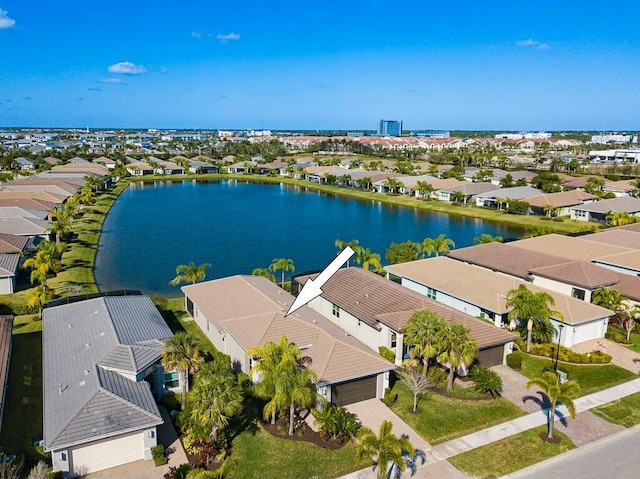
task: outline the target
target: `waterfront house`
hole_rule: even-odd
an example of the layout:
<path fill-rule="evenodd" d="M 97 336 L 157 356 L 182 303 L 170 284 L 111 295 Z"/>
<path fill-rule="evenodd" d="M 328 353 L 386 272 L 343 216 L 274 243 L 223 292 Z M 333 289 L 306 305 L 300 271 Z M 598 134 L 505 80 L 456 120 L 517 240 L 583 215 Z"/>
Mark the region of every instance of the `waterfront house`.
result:
<path fill-rule="evenodd" d="M 146 162 L 138 161 L 134 161 L 126 165 L 127 171 L 133 176 L 137 176 L 154 175 L 154 168 Z"/>
<path fill-rule="evenodd" d="M 498 207 L 500 201 L 504 201 L 506 204 L 505 208 L 508 208 L 508 199 L 515 200 L 521 200 L 526 201 L 530 198 L 543 194 L 543 191 L 529 186 L 524 186 L 520 187 L 513 187 L 496 189 L 476 195 L 476 206 L 493 208 Z"/>
<path fill-rule="evenodd" d="M 605 199 L 588 204 L 578 205 L 570 208 L 571 219 L 582 221 L 588 221 L 603 222 L 607 221 L 607 216 L 611 213 L 618 213 L 625 212 L 633 216 L 640 216 L 640 199 L 635 198 L 628 196 L 622 196 L 611 199 Z"/>
<path fill-rule="evenodd" d="M 269 341 L 277 342 L 284 335 L 301 349 L 304 355 L 311 359 L 310 367 L 317 375 L 317 391 L 330 403 L 344 405 L 372 398 L 381 398 L 389 384 L 389 371 L 395 369 L 394 365 L 366 347 L 357 340 L 306 306 L 285 317 L 286 312 L 295 298 L 267 279 L 259 276 L 235 276 L 182 287 L 186 303 L 186 309 L 203 332 L 218 350 L 229 355 L 235 370 L 249 373 L 256 360 L 246 354 L 250 348 L 260 346 Z"/>
<path fill-rule="evenodd" d="M 470 329 L 471 335 L 476 339 L 479 349 L 478 362 L 487 366 L 503 364 L 505 356 L 510 352 L 515 335 L 436 301 L 362 268 L 351 267 L 338 270 L 322 287 L 322 294 L 308 303 L 308 306 L 336 324 L 346 333 L 358 339 L 375 352 L 382 346 L 390 349 L 395 355 L 396 364 L 400 364 L 406 356 L 407 350 L 403 340 L 403 329 L 414 313 L 425 310 L 432 311 L 451 323 L 459 323 Z M 302 287 L 308 278 L 312 278 L 316 275 L 296 276 L 295 281 L 297 288 Z"/>
<path fill-rule="evenodd" d="M 570 215 L 572 208 L 597 201 L 598 197 L 589 193 L 575 189 L 561 192 L 544 194 L 526 199 L 529 204 L 532 212 L 537 215 L 545 215 L 558 217 Z"/>
<path fill-rule="evenodd" d="M 84 475 L 135 461 L 151 459 L 151 448 L 157 444 L 157 426 L 163 423 L 156 401 L 168 390 L 179 389 L 177 374 L 165 372 L 160 363 L 165 341 L 173 334 L 148 296 L 123 296 L 119 297 L 102 297 L 46 308 L 43 317 L 44 449 L 51 454 L 53 469 L 71 476 Z"/>

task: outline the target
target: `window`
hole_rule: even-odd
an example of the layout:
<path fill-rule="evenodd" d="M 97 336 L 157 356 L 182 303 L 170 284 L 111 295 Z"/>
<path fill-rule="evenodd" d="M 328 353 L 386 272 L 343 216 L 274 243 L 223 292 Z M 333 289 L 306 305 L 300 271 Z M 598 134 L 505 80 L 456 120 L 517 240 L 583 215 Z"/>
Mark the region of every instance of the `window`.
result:
<path fill-rule="evenodd" d="M 340 307 L 334 304 L 332 306 L 332 315 L 339 319 L 340 316 Z"/>
<path fill-rule="evenodd" d="M 572 297 L 584 301 L 585 297 L 585 291 L 581 289 L 576 288 L 572 288 Z"/>
<path fill-rule="evenodd" d="M 63 461 L 67 461 L 67 454 L 63 452 L 60 455 L 60 460 Z"/>
<path fill-rule="evenodd" d="M 429 287 L 427 287 L 427 296 L 431 299 L 436 299 L 436 290 L 433 289 Z"/>
<path fill-rule="evenodd" d="M 179 376 L 177 372 L 173 372 L 169 373 L 165 373 L 164 377 L 164 381 L 165 387 L 169 389 L 173 389 L 179 387 Z"/>
<path fill-rule="evenodd" d="M 396 333 L 392 333 L 391 336 L 391 349 L 396 348 L 397 344 L 397 335 Z"/>

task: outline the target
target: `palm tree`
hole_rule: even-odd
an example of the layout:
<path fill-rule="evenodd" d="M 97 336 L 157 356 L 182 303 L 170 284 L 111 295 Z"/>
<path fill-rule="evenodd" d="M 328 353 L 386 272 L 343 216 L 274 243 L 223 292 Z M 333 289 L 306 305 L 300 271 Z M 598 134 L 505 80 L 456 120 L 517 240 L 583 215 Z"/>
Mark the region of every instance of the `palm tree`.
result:
<path fill-rule="evenodd" d="M 289 429 L 288 433 L 290 436 L 294 434 L 294 425 L 295 411 L 298 406 L 305 408 L 310 407 L 314 402 L 316 396 L 314 383 L 316 379 L 314 372 L 303 365 L 300 357 L 296 362 L 292 362 L 284 368 L 285 374 L 282 381 L 284 397 L 287 398 L 289 406 Z"/>
<path fill-rule="evenodd" d="M 544 292 L 535 293 L 528 289 L 525 285 L 521 284 L 517 289 L 510 290 L 507 294 L 506 301 L 506 306 L 512 308 L 508 315 L 509 319 L 517 319 L 520 321 L 527 321 L 526 325 L 527 335 L 527 352 L 530 352 L 532 332 L 535 323 L 538 327 L 543 323 L 549 323 L 552 316 L 562 320 L 564 318 L 560 312 L 551 310 L 549 307 L 555 305 L 555 301 L 552 296 Z"/>
<path fill-rule="evenodd" d="M 194 379 L 194 386 L 191 396 L 192 403 L 191 418 L 197 423 L 210 425 L 212 441 L 216 443 L 219 430 L 227 426 L 230 418 L 243 410 L 243 396 L 239 385 L 234 375 L 225 373 L 219 369 L 215 363 L 207 363 L 199 370 Z"/>
<path fill-rule="evenodd" d="M 370 429 L 362 426 L 357 435 L 355 450 L 356 450 L 356 465 L 361 464 L 363 460 L 372 460 L 378 469 L 377 475 L 379 479 L 387 477 L 389 471 L 395 464 L 403 473 L 406 469 L 404 457 L 405 454 L 411 457 L 415 456 L 415 450 L 409 439 L 405 436 L 398 437 L 392 433 L 392 422 L 384 420 L 380 427 L 378 436 Z"/>
<path fill-rule="evenodd" d="M 496 235 L 498 236 L 493 236 L 489 234 L 484 233 L 479 236 L 474 237 L 474 243 L 479 244 L 485 244 L 495 242 L 503 242 L 504 240 L 502 236 Z"/>
<path fill-rule="evenodd" d="M 262 276 L 268 279 L 273 282 L 275 282 L 275 277 L 268 268 L 256 268 L 252 271 L 252 275 L 258 276 Z"/>
<path fill-rule="evenodd" d="M 168 283 L 174 285 L 182 283 L 189 283 L 194 284 L 198 281 L 205 279 L 206 275 L 206 269 L 212 265 L 208 263 L 197 265 L 193 262 L 186 265 L 178 265 L 176 268 L 176 272 L 177 276 Z"/>
<path fill-rule="evenodd" d="M 437 238 L 425 238 L 422 245 L 422 250 L 425 255 L 428 256 L 435 254 L 435 256 L 439 256 L 440 253 L 446 253 L 450 251 L 450 248 L 455 248 L 455 244 L 453 240 L 449 238 L 444 234 L 440 234 Z"/>
<path fill-rule="evenodd" d="M 372 177 L 368 176 L 361 178 L 358 183 L 362 188 L 363 185 L 365 190 L 369 190 L 370 186 L 372 182 Z"/>
<path fill-rule="evenodd" d="M 161 361 L 164 368 L 169 371 L 175 370 L 179 373 L 182 392 L 182 404 L 186 405 L 186 397 L 188 389 L 188 383 L 189 373 L 193 373 L 198 370 L 199 366 L 204 360 L 203 353 L 196 338 L 185 332 L 180 332 L 165 341 L 165 347 L 162 352 L 162 357 Z"/>
<path fill-rule="evenodd" d="M 418 181 L 416 184 L 418 192 L 423 199 L 428 199 L 430 195 L 434 190 L 434 187 L 429 183 L 425 181 Z"/>
<path fill-rule="evenodd" d="M 24 261 L 22 268 L 31 268 L 32 270 L 30 277 L 30 280 L 32 284 L 37 281 L 41 284 L 44 294 L 47 294 L 47 285 L 46 281 L 48 273 L 54 268 L 59 269 L 59 260 L 56 260 L 47 250 L 41 250 L 36 252 L 35 256 Z"/>
<path fill-rule="evenodd" d="M 72 230 L 71 227 L 71 221 L 70 216 L 60 214 L 57 216 L 55 221 L 49 222 L 47 229 L 56 235 L 56 243 L 60 243 L 61 237 L 65 237 L 69 235 Z"/>
<path fill-rule="evenodd" d="M 470 366 L 478 355 L 478 346 L 476 341 L 470 334 L 470 330 L 461 324 L 447 324 L 440 331 L 437 337 L 437 347 L 440 352 L 437 357 L 438 362 L 448 365 L 449 369 L 447 391 L 452 391 L 456 368 Z"/>
<path fill-rule="evenodd" d="M 565 405 L 572 418 L 575 418 L 576 412 L 573 400 L 579 396 L 581 392 L 580 386 L 575 381 L 567 381 L 561 383 L 559 377 L 555 372 L 547 371 L 541 373 L 541 377 L 536 377 L 529 380 L 527 384 L 527 389 L 533 386 L 540 388 L 547 396 L 552 406 L 548 409 L 548 438 L 553 440 L 553 432 L 556 406 L 559 402 Z"/>
<path fill-rule="evenodd" d="M 43 285 L 43 286 L 38 287 L 33 291 L 29 295 L 27 299 L 27 305 L 32 308 L 38 308 L 38 314 L 41 318 L 43 308 L 51 298 L 50 294 Z"/>
<path fill-rule="evenodd" d="M 382 268 L 380 255 L 377 253 L 370 252 L 370 248 L 362 249 L 364 248 L 359 248 L 355 261 L 357 264 L 361 264 L 363 269 L 369 270 L 369 266 L 373 266 L 374 271 L 380 271 Z"/>
<path fill-rule="evenodd" d="M 620 310 L 625 299 L 623 295 L 616 290 L 603 286 L 602 286 L 592 293 L 592 303 L 616 312 Z"/>
<path fill-rule="evenodd" d="M 411 356 L 422 360 L 423 366 L 422 374 L 425 378 L 426 376 L 430 359 L 434 358 L 438 352 L 437 346 L 438 336 L 446 324 L 444 319 L 432 312 L 426 310 L 417 312 L 412 316 L 402 331 L 404 335 L 404 341 L 408 348 L 408 351 Z"/>
<path fill-rule="evenodd" d="M 403 186 L 405 185 L 399 180 L 393 177 L 391 177 L 386 179 L 383 183 L 384 186 L 392 193 L 397 193 L 397 190 Z"/>
<path fill-rule="evenodd" d="M 356 238 L 349 241 L 345 241 L 340 239 L 335 239 L 335 245 L 341 253 L 348 245 L 357 255 L 363 248 L 359 246 L 359 242 Z M 347 261 L 347 268 L 350 264 L 350 257 Z"/>
<path fill-rule="evenodd" d="M 269 270 L 274 272 L 277 271 L 281 271 L 281 285 L 284 290 L 284 282 L 285 272 L 289 271 L 293 272 L 295 269 L 294 264 L 292 259 L 284 258 L 274 258 L 272 264 L 268 268 Z"/>

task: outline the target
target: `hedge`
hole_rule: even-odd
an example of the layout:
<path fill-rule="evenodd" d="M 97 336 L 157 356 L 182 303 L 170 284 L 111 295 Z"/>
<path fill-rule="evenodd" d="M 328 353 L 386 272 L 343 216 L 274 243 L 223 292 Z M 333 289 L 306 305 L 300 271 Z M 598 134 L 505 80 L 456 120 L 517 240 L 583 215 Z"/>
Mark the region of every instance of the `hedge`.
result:
<path fill-rule="evenodd" d="M 165 455 L 165 449 L 163 445 L 159 444 L 151 448 L 151 453 L 155 466 L 159 466 L 164 465 L 168 463 L 168 459 Z"/>
<path fill-rule="evenodd" d="M 520 355 L 515 353 L 511 353 L 506 356 L 506 365 L 515 370 L 519 370 L 521 368 L 522 364 L 522 359 Z"/>
<path fill-rule="evenodd" d="M 557 352 L 558 345 L 553 343 L 544 343 L 540 344 L 531 344 L 530 354 L 555 359 L 557 355 L 559 361 L 578 364 L 605 364 L 610 363 L 612 359 L 611 355 L 605 353 L 600 351 L 592 351 L 588 353 L 578 353 L 563 346 L 560 346 L 559 352 Z"/>

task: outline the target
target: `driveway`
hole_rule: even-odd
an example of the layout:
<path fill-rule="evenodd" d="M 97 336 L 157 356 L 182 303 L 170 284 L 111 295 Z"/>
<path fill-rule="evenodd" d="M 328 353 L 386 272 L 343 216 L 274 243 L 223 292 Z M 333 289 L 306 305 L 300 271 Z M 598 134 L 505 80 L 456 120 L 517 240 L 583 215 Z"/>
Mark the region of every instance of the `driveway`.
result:
<path fill-rule="evenodd" d="M 158 438 L 158 442 L 171 451 L 168 455 L 169 463 L 163 466 L 156 467 L 152 460 L 140 460 L 87 475 L 87 479 L 163 479 L 164 475 L 168 472 L 170 467 L 175 467 L 188 462 L 185 452 L 175 430 L 167 411 L 163 406 L 158 406 L 165 423 L 157 427 Z"/>
<path fill-rule="evenodd" d="M 572 350 L 582 353 L 587 353 L 596 350 L 604 352 L 612 356 L 612 363 L 630 371 L 636 374 L 640 374 L 640 355 L 627 347 L 609 340 L 603 338 L 601 339 L 596 339 L 580 343 L 572 347 Z"/>

